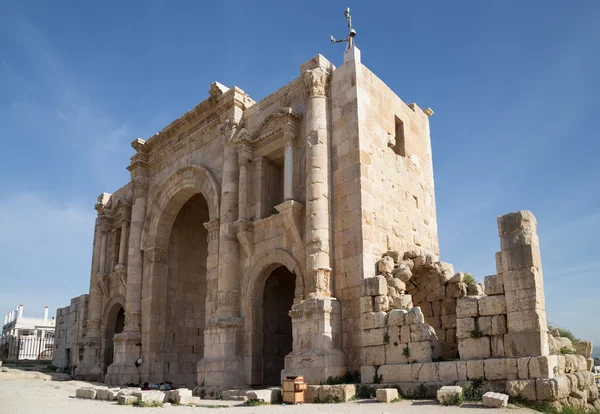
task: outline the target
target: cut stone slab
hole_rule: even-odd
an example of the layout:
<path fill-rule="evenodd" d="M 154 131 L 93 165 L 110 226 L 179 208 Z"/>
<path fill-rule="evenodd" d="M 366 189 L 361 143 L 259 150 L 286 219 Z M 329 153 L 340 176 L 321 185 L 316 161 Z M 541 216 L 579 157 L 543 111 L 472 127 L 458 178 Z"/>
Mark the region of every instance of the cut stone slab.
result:
<path fill-rule="evenodd" d="M 455 397 L 463 395 L 463 388 L 460 386 L 442 386 L 437 392 L 437 398 L 440 404 L 444 404 L 444 402 Z"/>
<path fill-rule="evenodd" d="M 131 405 L 137 401 L 138 401 L 138 397 L 131 395 L 121 395 L 119 396 L 118 397 L 118 401 L 119 405 Z"/>
<path fill-rule="evenodd" d="M 399 397 L 397 389 L 393 388 L 382 388 L 376 390 L 376 400 L 380 402 L 387 403 L 389 403 Z"/>
<path fill-rule="evenodd" d="M 319 392 L 319 398 L 323 401 L 325 401 L 333 399 L 338 401 L 345 402 L 349 401 L 356 393 L 356 389 L 355 385 L 351 384 L 341 384 L 339 385 L 324 385 L 320 387 Z"/>
<path fill-rule="evenodd" d="M 483 396 L 483 406 L 491 408 L 499 408 L 506 407 L 508 403 L 509 396 L 505 394 L 493 392 L 489 391 L 491 392 L 486 392 Z"/>
<path fill-rule="evenodd" d="M 77 398 L 90 399 L 95 399 L 97 391 L 92 387 L 82 387 L 84 388 L 80 388 L 76 389 L 76 396 Z"/>
<path fill-rule="evenodd" d="M 246 391 L 246 397 L 251 400 L 259 400 L 268 403 L 276 403 L 280 399 L 281 393 L 281 388 L 271 388 L 269 389 L 256 390 Z"/>
<path fill-rule="evenodd" d="M 142 390 L 138 391 L 133 391 L 132 394 L 133 396 L 138 398 L 142 403 L 164 403 L 166 396 L 164 392 L 157 390 Z"/>

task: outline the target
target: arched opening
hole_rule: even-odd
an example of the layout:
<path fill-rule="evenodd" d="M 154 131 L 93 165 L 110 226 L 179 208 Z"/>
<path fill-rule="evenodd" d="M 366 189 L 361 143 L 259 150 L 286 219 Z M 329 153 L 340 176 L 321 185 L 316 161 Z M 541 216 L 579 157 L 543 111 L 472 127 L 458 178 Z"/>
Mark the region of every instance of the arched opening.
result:
<path fill-rule="evenodd" d="M 207 231 L 203 224 L 209 220 L 209 208 L 204 196 L 198 193 L 187 200 L 176 216 L 171 231 L 167 251 L 167 266 L 165 328 L 163 340 L 163 364 L 164 380 L 181 385 L 195 385 L 197 362 L 204 356 L 204 336 L 207 288 L 207 279 L 206 275 L 208 250 Z"/>
<path fill-rule="evenodd" d="M 280 379 L 281 371 L 284 367 L 284 357 L 292 351 L 292 324 L 289 312 L 294 302 L 295 282 L 296 276 L 284 266 L 280 266 L 271 272 L 265 283 L 262 305 L 263 313 L 262 323 L 263 329 L 263 347 L 262 351 L 263 371 L 263 385 L 281 385 Z"/>
<path fill-rule="evenodd" d="M 103 371 L 106 376 L 108 366 L 112 364 L 114 360 L 114 335 L 122 332 L 124 327 L 125 313 L 121 304 L 114 304 L 107 315 L 106 328 L 105 345 L 104 364 Z"/>

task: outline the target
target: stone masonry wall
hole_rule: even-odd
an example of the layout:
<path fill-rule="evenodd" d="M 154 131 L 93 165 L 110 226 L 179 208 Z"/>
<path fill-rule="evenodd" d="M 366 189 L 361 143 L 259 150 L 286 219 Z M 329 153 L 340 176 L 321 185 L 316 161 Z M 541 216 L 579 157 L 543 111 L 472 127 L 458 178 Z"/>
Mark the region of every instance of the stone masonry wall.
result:
<path fill-rule="evenodd" d="M 87 317 L 87 307 L 89 295 L 85 294 L 72 299 L 69 306 L 57 309 L 55 329 L 55 344 L 52 365 L 62 369 L 72 368 L 76 366 L 81 356 L 79 353 L 79 343 L 83 334 L 84 329 L 83 325 Z"/>

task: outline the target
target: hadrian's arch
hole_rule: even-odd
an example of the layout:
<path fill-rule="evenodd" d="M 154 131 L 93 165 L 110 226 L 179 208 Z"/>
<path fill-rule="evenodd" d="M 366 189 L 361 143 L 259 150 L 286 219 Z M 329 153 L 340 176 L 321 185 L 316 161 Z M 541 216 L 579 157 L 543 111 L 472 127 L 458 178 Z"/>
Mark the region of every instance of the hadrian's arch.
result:
<path fill-rule="evenodd" d="M 204 357 L 204 331 L 206 320 L 212 309 L 212 291 L 216 289 L 216 269 L 209 269 L 208 262 L 215 262 L 208 255 L 216 256 L 218 252 L 216 237 L 209 240 L 209 229 L 214 229 L 219 213 L 219 186 L 208 170 L 199 166 L 190 166 L 177 171 L 165 181 L 149 208 L 142 243 L 144 254 L 144 280 L 142 304 L 143 353 L 148 364 L 148 381 L 170 381 L 176 384 L 194 385 L 196 381 L 197 362 Z"/>
<path fill-rule="evenodd" d="M 288 314 L 291 306 L 304 298 L 304 279 L 300 266 L 290 254 L 283 250 L 275 250 L 267 253 L 256 262 L 244 280 L 242 296 L 245 319 L 245 334 L 247 347 L 245 351 L 245 364 L 249 369 L 247 382 L 254 385 L 275 385 L 280 383 L 279 375 L 283 365 L 285 355 L 292 351 L 292 330 L 291 319 Z"/>

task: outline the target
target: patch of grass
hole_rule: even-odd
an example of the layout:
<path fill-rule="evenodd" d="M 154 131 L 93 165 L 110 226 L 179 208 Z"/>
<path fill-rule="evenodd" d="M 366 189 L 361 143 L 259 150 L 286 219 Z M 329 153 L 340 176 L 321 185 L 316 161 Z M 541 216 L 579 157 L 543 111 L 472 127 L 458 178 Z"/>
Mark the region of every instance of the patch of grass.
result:
<path fill-rule="evenodd" d="M 341 403 L 342 401 L 339 397 L 335 396 L 335 397 L 330 396 L 324 399 L 321 399 L 318 395 L 313 401 L 313 403 L 324 404 Z"/>
<path fill-rule="evenodd" d="M 136 400 L 132 405 L 138 407 L 162 407 L 164 403 L 160 402 L 144 402 L 140 400 Z"/>
<path fill-rule="evenodd" d="M 470 273 L 465 273 L 463 279 L 463 284 L 464 282 L 467 286 L 468 285 L 472 283 L 476 283 L 474 276 Z"/>
<path fill-rule="evenodd" d="M 325 381 L 320 383 L 323 385 L 330 385 L 347 384 L 360 383 L 361 381 L 360 373 L 357 371 L 352 372 L 348 371 L 342 376 L 331 376 L 327 377 Z"/>
<path fill-rule="evenodd" d="M 453 395 L 442 400 L 441 404 L 445 406 L 461 406 L 464 402 L 464 396 L 461 394 L 459 394 L 458 393 Z"/>
<path fill-rule="evenodd" d="M 572 351 L 572 350 L 565 346 L 566 347 L 562 347 L 559 352 L 563 355 L 569 354 L 573 354 L 576 353 Z"/>
<path fill-rule="evenodd" d="M 248 406 L 253 406 L 251 407 L 257 406 L 268 405 L 270 404 L 262 400 L 256 399 L 247 399 L 243 404 L 243 405 Z"/>
<path fill-rule="evenodd" d="M 394 399 L 389 402 L 394 403 L 402 401 L 402 398 L 398 397 Z"/>
<path fill-rule="evenodd" d="M 196 407 L 205 408 L 229 408 L 229 406 L 227 405 L 215 405 L 204 404 L 200 405 L 196 405 Z"/>
<path fill-rule="evenodd" d="M 477 329 L 470 331 L 470 337 L 473 338 L 480 338 L 484 336 L 482 331 L 478 329 Z"/>
<path fill-rule="evenodd" d="M 484 392 L 482 388 L 483 383 L 483 379 L 477 379 L 472 381 L 472 385 L 470 386 L 464 387 L 463 392 L 465 402 L 466 401 L 473 402 L 482 401 L 482 399 Z"/>
<path fill-rule="evenodd" d="M 358 399 L 368 399 L 375 398 L 376 394 L 376 388 L 371 386 L 365 385 L 360 385 L 357 389 L 355 396 Z"/>
<path fill-rule="evenodd" d="M 557 328 L 561 337 L 564 337 L 569 339 L 572 343 L 576 343 L 580 341 L 570 330 L 564 328 L 558 327 Z"/>
<path fill-rule="evenodd" d="M 423 384 L 420 384 L 413 393 L 404 393 L 397 387 L 399 394 L 402 398 L 409 399 L 419 400 L 426 399 L 430 398 L 432 396 L 428 388 L 428 387 Z"/>
<path fill-rule="evenodd" d="M 410 355 L 410 352 L 408 346 L 404 348 L 402 353 L 407 359 Z"/>
<path fill-rule="evenodd" d="M 216 400 L 222 400 L 222 393 L 221 391 L 217 391 L 216 394 Z"/>
<path fill-rule="evenodd" d="M 397 347 L 399 345 L 397 341 L 396 340 L 393 344 L 395 344 L 393 345 Z"/>

